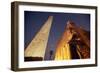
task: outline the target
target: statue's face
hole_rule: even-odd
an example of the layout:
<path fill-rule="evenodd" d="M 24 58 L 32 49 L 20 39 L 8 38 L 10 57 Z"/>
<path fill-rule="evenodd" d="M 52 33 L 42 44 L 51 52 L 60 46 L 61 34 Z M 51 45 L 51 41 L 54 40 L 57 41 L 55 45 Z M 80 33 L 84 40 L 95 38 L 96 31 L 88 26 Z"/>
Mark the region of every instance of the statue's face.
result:
<path fill-rule="evenodd" d="M 67 42 L 68 42 L 72 39 L 73 33 L 69 30 L 68 29 L 66 33 L 67 35 Z"/>

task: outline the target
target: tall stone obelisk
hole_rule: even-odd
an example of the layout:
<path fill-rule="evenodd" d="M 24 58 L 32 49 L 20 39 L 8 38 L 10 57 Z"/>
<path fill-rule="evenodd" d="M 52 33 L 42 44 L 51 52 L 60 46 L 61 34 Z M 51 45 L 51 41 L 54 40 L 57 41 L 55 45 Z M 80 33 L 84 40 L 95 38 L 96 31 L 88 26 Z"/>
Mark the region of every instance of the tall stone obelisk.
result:
<path fill-rule="evenodd" d="M 44 60 L 44 57 L 46 49 L 47 44 L 50 31 L 51 25 L 52 25 L 53 17 L 54 16 L 49 16 L 48 19 L 39 31 L 33 39 L 26 49 L 24 55 L 25 53 L 25 57 L 42 57 Z"/>

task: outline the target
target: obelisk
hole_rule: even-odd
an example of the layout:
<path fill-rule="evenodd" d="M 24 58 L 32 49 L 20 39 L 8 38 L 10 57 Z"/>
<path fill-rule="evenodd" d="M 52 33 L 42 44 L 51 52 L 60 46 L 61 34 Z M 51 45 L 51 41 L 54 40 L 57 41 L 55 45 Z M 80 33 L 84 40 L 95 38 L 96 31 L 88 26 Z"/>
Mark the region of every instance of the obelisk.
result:
<path fill-rule="evenodd" d="M 49 16 L 47 20 L 44 24 L 39 31 L 35 36 L 31 42 L 28 46 L 25 51 L 25 57 L 42 57 L 44 60 L 44 57 L 45 53 L 48 40 L 51 26 L 52 25 L 53 17 L 54 16 Z"/>

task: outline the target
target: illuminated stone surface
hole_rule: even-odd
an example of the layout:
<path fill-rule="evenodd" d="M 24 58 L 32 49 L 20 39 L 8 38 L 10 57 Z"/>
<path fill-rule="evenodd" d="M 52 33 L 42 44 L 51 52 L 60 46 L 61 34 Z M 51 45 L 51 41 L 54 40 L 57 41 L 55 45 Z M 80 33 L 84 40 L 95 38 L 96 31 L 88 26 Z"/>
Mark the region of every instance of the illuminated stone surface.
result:
<path fill-rule="evenodd" d="M 48 40 L 50 29 L 52 24 L 53 18 L 53 16 L 49 16 L 49 18 L 48 19 L 39 31 L 36 35 L 28 46 L 25 51 L 25 57 L 42 57 L 44 59 L 45 52 Z"/>

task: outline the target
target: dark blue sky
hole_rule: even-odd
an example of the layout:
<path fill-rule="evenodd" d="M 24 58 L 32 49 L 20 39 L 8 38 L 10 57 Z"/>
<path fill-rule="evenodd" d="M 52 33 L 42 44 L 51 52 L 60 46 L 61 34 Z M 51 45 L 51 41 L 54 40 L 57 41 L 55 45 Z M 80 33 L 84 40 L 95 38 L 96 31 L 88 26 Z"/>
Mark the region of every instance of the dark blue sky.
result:
<path fill-rule="evenodd" d="M 75 13 L 60 13 L 46 12 L 38 12 L 30 11 L 26 11 L 24 12 L 25 20 L 25 27 L 24 25 L 25 30 L 24 31 L 25 37 L 24 42 L 25 40 L 25 49 L 27 46 L 31 41 L 34 37 L 35 35 L 46 21 L 47 20 L 49 16 L 53 16 L 53 21 L 52 26 L 50 32 L 49 40 L 48 43 L 47 48 L 54 51 L 56 46 L 57 42 L 61 36 L 64 31 L 67 21 L 70 20 L 76 23 L 77 26 L 80 26 L 87 30 L 90 30 L 90 14 L 81 14 L 77 13 L 79 14 Z"/>

